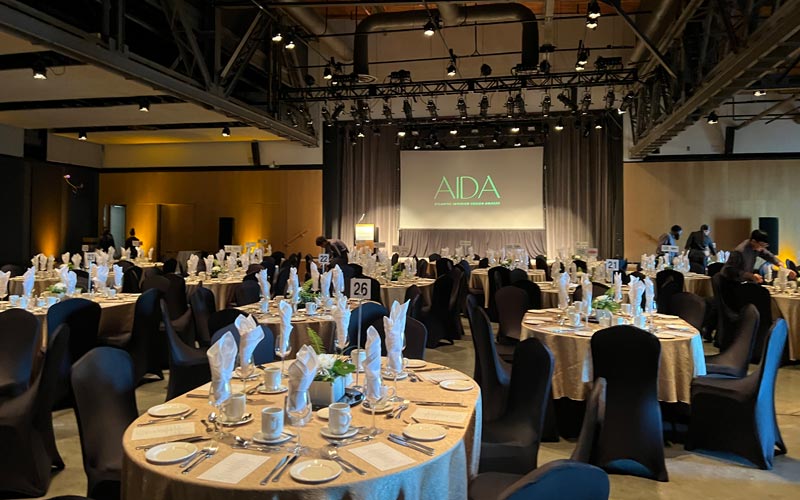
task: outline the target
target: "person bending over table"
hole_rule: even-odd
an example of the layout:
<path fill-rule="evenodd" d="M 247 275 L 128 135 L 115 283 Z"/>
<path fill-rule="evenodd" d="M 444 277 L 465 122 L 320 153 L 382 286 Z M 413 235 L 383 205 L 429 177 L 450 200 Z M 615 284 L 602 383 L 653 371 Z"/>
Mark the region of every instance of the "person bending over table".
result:
<path fill-rule="evenodd" d="M 755 271 L 755 265 L 757 257 L 760 257 L 766 261 L 780 267 L 784 267 L 784 263 L 773 254 L 767 250 L 768 246 L 768 235 L 763 231 L 757 229 L 752 231 L 749 239 L 744 241 L 735 248 L 722 270 L 725 277 L 738 281 L 747 281 L 757 283 L 763 283 L 763 277 Z M 789 271 L 789 279 L 796 279 L 796 273 L 793 271 Z"/>
<path fill-rule="evenodd" d="M 346 262 L 348 259 L 348 255 L 349 251 L 344 242 L 338 239 L 329 239 L 324 236 L 318 236 L 316 239 L 316 245 L 322 249 L 331 256 L 331 259 L 338 258 L 343 258 Z"/>
<path fill-rule="evenodd" d="M 699 231 L 691 232 L 684 248 L 689 251 L 689 256 L 690 262 L 699 264 L 705 270 L 708 255 L 716 255 L 716 249 L 714 243 L 710 237 L 711 229 L 707 224 L 702 224 Z"/>
<path fill-rule="evenodd" d="M 665 245 L 675 246 L 682 233 L 682 228 L 678 225 L 673 225 L 670 229 L 670 233 L 665 233 L 659 236 L 655 254 L 659 256 L 666 255 L 669 265 L 674 257 L 678 255 L 677 253 L 671 252 L 667 254 L 662 250 L 662 246 Z"/>

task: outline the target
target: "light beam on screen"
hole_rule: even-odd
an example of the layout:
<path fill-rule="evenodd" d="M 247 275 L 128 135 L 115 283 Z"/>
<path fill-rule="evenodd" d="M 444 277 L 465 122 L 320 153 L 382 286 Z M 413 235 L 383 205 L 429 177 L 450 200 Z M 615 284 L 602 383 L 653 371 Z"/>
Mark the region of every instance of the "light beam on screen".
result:
<path fill-rule="evenodd" d="M 543 157 L 542 148 L 457 151 L 401 151 L 401 195 L 400 228 L 407 229 L 544 229 L 544 217 L 542 181 L 543 175 Z"/>

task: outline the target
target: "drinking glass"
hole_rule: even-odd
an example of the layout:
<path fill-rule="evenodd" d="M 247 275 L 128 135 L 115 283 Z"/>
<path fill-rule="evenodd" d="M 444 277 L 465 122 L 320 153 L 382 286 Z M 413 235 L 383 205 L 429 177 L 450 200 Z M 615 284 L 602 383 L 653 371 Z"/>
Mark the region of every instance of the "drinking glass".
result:
<path fill-rule="evenodd" d="M 279 336 L 278 341 L 275 346 L 275 352 L 276 356 L 280 357 L 281 361 L 281 371 L 283 376 L 287 376 L 287 373 L 285 369 L 285 360 L 287 355 L 291 352 L 291 348 L 283 343 L 281 338 Z"/>
<path fill-rule="evenodd" d="M 289 452 L 305 456 L 309 454 L 309 448 L 301 446 L 301 435 L 300 428 L 305 426 L 311 418 L 312 408 L 308 391 L 304 391 L 299 394 L 300 408 L 290 409 L 290 406 L 287 402 L 287 415 L 289 419 L 289 424 L 297 429 L 297 442 L 294 448 Z"/>
<path fill-rule="evenodd" d="M 378 406 L 383 406 L 388 403 L 391 398 L 396 395 L 394 389 L 387 388 L 381 384 L 379 394 L 369 394 L 365 395 L 365 399 L 369 405 L 368 409 L 371 411 L 372 421 L 371 427 L 368 431 L 368 435 L 375 436 L 383 432 L 379 429 L 378 429 L 376 425 L 375 411 Z"/>
<path fill-rule="evenodd" d="M 214 391 L 214 385 L 212 384 L 209 391 L 209 403 L 214 409 L 216 417 L 213 421 L 214 431 L 212 434 L 212 439 L 216 441 L 222 440 L 225 435 L 225 433 L 220 427 L 218 422 L 222 415 L 221 407 L 225 400 L 221 399 L 219 394 Z M 227 381 L 221 393 L 227 394 L 230 398 L 231 390 L 230 382 Z"/>

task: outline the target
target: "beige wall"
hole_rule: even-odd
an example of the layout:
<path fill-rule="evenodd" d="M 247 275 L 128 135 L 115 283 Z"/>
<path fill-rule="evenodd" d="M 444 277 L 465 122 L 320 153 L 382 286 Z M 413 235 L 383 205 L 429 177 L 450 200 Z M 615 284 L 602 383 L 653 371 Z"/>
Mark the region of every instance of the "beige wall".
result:
<path fill-rule="evenodd" d="M 127 227 L 134 227 L 145 248 L 156 247 L 158 211 L 158 204 L 167 205 L 187 218 L 186 225 L 194 229 L 186 232 L 183 249 L 218 250 L 218 217 L 234 217 L 234 245 L 265 238 L 271 242 L 274 251 L 297 252 L 316 254 L 319 249 L 314 246 L 314 240 L 322 231 L 322 170 L 277 170 L 271 171 L 150 172 L 101 173 L 99 195 L 100 214 L 105 204 L 127 205 Z M 288 246 L 284 243 L 304 231 L 305 235 Z"/>
<path fill-rule="evenodd" d="M 702 223 L 712 225 L 712 236 L 719 248 L 729 250 L 746 238 L 750 230 L 758 226 L 758 217 L 779 217 L 780 257 L 796 259 L 800 245 L 800 203 L 797 193 L 800 176 L 800 160 L 743 160 L 739 161 L 624 163 L 624 212 L 625 256 L 637 262 L 642 253 L 655 251 L 656 238 L 674 224 L 684 227 L 684 235 L 679 243 L 682 248 L 689 231 L 697 231 Z"/>

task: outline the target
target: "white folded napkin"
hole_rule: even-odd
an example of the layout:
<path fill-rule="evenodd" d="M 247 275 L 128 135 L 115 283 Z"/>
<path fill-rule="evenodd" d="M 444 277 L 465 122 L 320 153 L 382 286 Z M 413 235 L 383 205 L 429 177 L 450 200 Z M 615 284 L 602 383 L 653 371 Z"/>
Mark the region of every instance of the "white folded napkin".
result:
<path fill-rule="evenodd" d="M 68 271 L 66 275 L 66 294 L 72 295 L 76 292 L 77 278 L 76 273 L 72 271 Z"/>
<path fill-rule="evenodd" d="M 261 263 L 263 260 L 263 256 L 264 252 L 262 248 L 259 247 L 254 250 L 252 259 L 251 260 L 252 263 Z"/>
<path fill-rule="evenodd" d="M 206 267 L 206 272 L 209 276 L 210 275 L 214 266 L 214 256 L 212 255 L 208 255 L 204 260 Z"/>
<path fill-rule="evenodd" d="M 111 265 L 115 257 L 116 253 L 116 249 L 112 246 L 113 247 L 109 247 L 108 251 L 106 252 L 107 256 L 107 265 Z"/>
<path fill-rule="evenodd" d="M 592 310 L 593 290 L 593 286 L 588 276 L 584 274 L 581 284 L 582 294 L 582 300 L 584 304 L 584 310 L 587 316 L 591 314 Z"/>
<path fill-rule="evenodd" d="M 562 273 L 559 277 L 558 282 L 558 297 L 559 308 L 563 309 L 569 306 L 569 299 L 568 288 L 570 280 L 570 276 L 566 273 Z"/>
<path fill-rule="evenodd" d="M 35 254 L 31 259 L 31 264 L 34 269 L 38 269 L 39 265 L 39 255 L 41 254 Z"/>
<path fill-rule="evenodd" d="M 61 255 L 62 262 L 64 265 L 68 265 L 70 261 L 70 252 L 67 252 Z"/>
<path fill-rule="evenodd" d="M 236 270 L 237 266 L 237 258 L 233 255 L 231 255 L 226 258 L 226 265 L 227 269 L 229 272 L 233 272 Z"/>
<path fill-rule="evenodd" d="M 257 273 L 257 278 L 261 291 L 262 296 L 264 300 L 270 300 L 270 286 L 268 274 L 267 270 L 262 270 Z"/>
<path fill-rule="evenodd" d="M 339 348 L 344 348 L 348 342 L 348 330 L 350 321 L 351 311 L 348 305 L 346 296 L 340 295 L 332 309 L 331 313 L 335 322 L 336 328 L 336 343 Z"/>
<path fill-rule="evenodd" d="M 106 265 L 101 265 L 97 267 L 95 277 L 94 275 L 93 284 L 97 290 L 101 290 L 106 288 L 109 269 Z"/>
<path fill-rule="evenodd" d="M 65 264 L 59 268 L 59 274 L 61 282 L 65 285 L 67 284 L 67 279 L 69 270 L 68 266 Z"/>
<path fill-rule="evenodd" d="M 128 248 L 122 248 L 121 251 L 120 260 L 130 260 L 131 254 L 131 250 Z"/>
<path fill-rule="evenodd" d="M 8 292 L 8 284 L 10 277 L 10 271 L 6 272 L 0 272 L 0 299 L 4 298 Z"/>
<path fill-rule="evenodd" d="M 306 404 L 311 404 L 301 397 L 303 393 L 307 392 L 317 373 L 319 368 L 319 361 L 315 352 L 312 347 L 308 345 L 304 345 L 298 352 L 295 361 L 288 367 L 289 388 L 289 394 L 287 404 L 287 410 L 294 412 L 302 411 Z"/>
<path fill-rule="evenodd" d="M 312 260 L 309 267 L 310 277 L 312 281 L 312 291 L 319 291 L 319 278 L 320 274 L 317 265 Z"/>
<path fill-rule="evenodd" d="M 286 289 L 287 295 L 289 295 L 292 299 L 299 298 L 299 289 L 300 291 L 298 275 L 296 267 L 291 267 L 289 276 L 287 282 Z M 296 303 L 295 299 L 292 301 Z"/>
<path fill-rule="evenodd" d="M 99 248 L 95 250 L 95 264 L 99 266 L 102 265 L 106 265 L 107 259 L 107 255 L 103 250 Z"/>
<path fill-rule="evenodd" d="M 48 256 L 47 259 L 46 266 L 46 270 L 51 273 L 54 269 L 55 257 L 53 256 Z"/>
<path fill-rule="evenodd" d="M 333 273 L 332 280 L 334 288 L 334 292 L 343 293 L 345 288 L 344 280 L 344 276 L 342 271 L 338 264 L 333 268 Z"/>
<path fill-rule="evenodd" d="M 113 265 L 114 279 L 115 287 L 122 287 L 123 281 L 123 271 L 121 267 L 117 265 Z"/>
<path fill-rule="evenodd" d="M 280 324 L 280 330 L 276 344 L 276 348 L 283 353 L 288 353 L 290 350 L 290 337 L 293 327 L 291 321 L 293 310 L 289 302 L 285 301 L 281 301 L 279 304 Z"/>
<path fill-rule="evenodd" d="M 644 283 L 636 277 L 632 276 L 629 283 L 629 292 L 628 290 L 629 302 L 632 307 L 632 312 L 634 316 L 641 314 L 641 307 L 642 297 L 644 293 L 645 287 Z"/>
<path fill-rule="evenodd" d="M 236 319 L 234 323 L 240 335 L 239 348 L 239 366 L 244 367 L 251 363 L 254 350 L 264 337 L 263 329 L 259 326 L 254 318 L 250 315 L 246 316 L 240 314 Z"/>
<path fill-rule="evenodd" d="M 199 257 L 193 253 L 187 260 L 187 271 L 190 276 L 196 276 L 197 272 L 197 269 L 199 261 Z"/>
<path fill-rule="evenodd" d="M 381 342 L 380 337 L 376 329 L 371 325 L 367 330 L 367 338 L 365 346 L 366 355 L 363 364 L 365 376 L 364 391 L 364 396 L 369 400 L 378 400 L 383 396 L 382 392 L 381 367 Z"/>
<path fill-rule="evenodd" d="M 321 297 L 323 301 L 327 300 L 330 296 L 331 285 L 332 277 L 332 271 L 328 271 L 321 274 L 320 280 L 320 285 Z"/>
<path fill-rule="evenodd" d="M 649 276 L 644 279 L 645 294 L 646 300 L 645 308 L 645 312 L 649 314 L 655 312 L 654 285 Z"/>
<path fill-rule="evenodd" d="M 154 258 L 154 248 L 151 247 L 148 251 L 148 260 L 152 262 Z"/>
<path fill-rule="evenodd" d="M 216 404 L 221 404 L 228 400 L 231 394 L 230 383 L 232 377 L 236 359 L 237 349 L 236 342 L 231 332 L 226 332 L 222 337 L 208 349 L 207 356 L 211 373 L 211 379 L 210 394 L 211 398 Z"/>
<path fill-rule="evenodd" d="M 239 260 L 242 268 L 246 270 L 249 267 L 250 263 L 250 255 L 246 252 L 239 256 Z"/>
<path fill-rule="evenodd" d="M 449 247 L 443 247 L 441 250 L 441 256 L 444 257 L 448 257 L 451 255 Z"/>
<path fill-rule="evenodd" d="M 225 251 L 222 249 L 220 249 L 216 254 L 216 260 L 221 263 L 220 264 L 224 263 L 225 259 Z"/>
<path fill-rule="evenodd" d="M 551 266 L 551 277 L 552 277 L 554 281 L 556 281 L 556 277 L 560 275 L 561 273 L 561 265 L 560 261 L 556 260 Z"/>
<path fill-rule="evenodd" d="M 622 302 L 622 278 L 621 273 L 618 272 L 613 274 L 614 296 L 614 300 L 618 302 Z"/>
<path fill-rule="evenodd" d="M 23 292 L 26 297 L 30 297 L 34 288 L 36 267 L 29 267 L 23 276 Z"/>
<path fill-rule="evenodd" d="M 401 304 L 394 300 L 391 308 L 389 317 L 383 317 L 384 323 L 385 339 L 387 351 L 387 369 L 392 372 L 399 373 L 403 371 L 403 349 L 407 311 L 410 301 Z"/>

